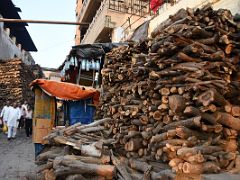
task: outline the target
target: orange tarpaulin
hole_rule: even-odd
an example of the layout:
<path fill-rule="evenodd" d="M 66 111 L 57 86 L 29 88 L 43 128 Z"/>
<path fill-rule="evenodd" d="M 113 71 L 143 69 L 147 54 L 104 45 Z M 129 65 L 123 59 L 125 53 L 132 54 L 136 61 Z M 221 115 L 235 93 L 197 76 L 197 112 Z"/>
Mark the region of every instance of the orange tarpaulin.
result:
<path fill-rule="evenodd" d="M 48 94 L 48 95 L 56 97 L 57 99 L 68 100 L 77 100 L 86 99 L 92 97 L 95 105 L 97 105 L 99 101 L 100 92 L 98 90 L 91 88 L 93 89 L 88 88 L 88 89 L 85 88 L 74 84 L 62 82 L 53 81 L 49 80 L 41 79 L 36 79 L 29 85 L 31 86 L 35 86 L 35 85 L 39 86 L 42 90 Z"/>

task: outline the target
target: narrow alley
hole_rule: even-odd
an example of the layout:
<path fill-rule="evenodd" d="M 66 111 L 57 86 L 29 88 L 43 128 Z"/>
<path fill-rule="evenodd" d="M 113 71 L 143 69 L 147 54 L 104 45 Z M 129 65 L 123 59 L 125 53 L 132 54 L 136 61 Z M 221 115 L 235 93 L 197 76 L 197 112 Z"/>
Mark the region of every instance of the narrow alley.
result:
<path fill-rule="evenodd" d="M 21 129 L 18 133 L 17 138 L 8 142 L 6 135 L 4 135 L 1 131 L 0 136 L 0 180 L 19 180 L 25 179 L 24 177 L 26 173 L 31 172 L 32 172 L 35 167 L 34 160 L 34 147 L 31 138 L 27 138 L 25 135 L 24 129 Z"/>

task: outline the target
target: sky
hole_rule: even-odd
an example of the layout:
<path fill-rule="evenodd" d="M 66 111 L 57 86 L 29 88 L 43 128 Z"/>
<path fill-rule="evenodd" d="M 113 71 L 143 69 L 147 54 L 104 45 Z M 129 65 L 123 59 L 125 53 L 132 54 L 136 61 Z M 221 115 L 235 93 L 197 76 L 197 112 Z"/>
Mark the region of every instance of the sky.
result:
<path fill-rule="evenodd" d="M 74 40 L 76 25 L 57 25 L 39 24 L 35 24 L 29 23 L 27 27 L 28 31 L 30 34 L 34 43 L 38 50 L 38 52 L 31 52 L 36 64 L 38 64 L 43 67 L 58 68 L 63 62 L 74 44 Z M 22 19 L 41 20 L 66 21 L 76 21 L 75 12 L 76 0 L 12 0 L 17 7 L 21 8 L 22 12 L 19 13 Z"/>

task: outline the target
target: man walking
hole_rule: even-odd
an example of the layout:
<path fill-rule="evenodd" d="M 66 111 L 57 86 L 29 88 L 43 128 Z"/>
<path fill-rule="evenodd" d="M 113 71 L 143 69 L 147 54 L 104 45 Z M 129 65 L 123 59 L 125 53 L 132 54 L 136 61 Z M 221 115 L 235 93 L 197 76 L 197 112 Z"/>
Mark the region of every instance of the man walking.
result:
<path fill-rule="evenodd" d="M 25 124 L 26 136 L 29 137 L 30 137 L 31 134 L 32 136 L 32 125 L 33 111 L 31 107 L 29 105 L 26 112 Z"/>
<path fill-rule="evenodd" d="M 10 108 L 9 116 L 8 119 L 7 123 L 8 127 L 8 140 L 13 139 L 15 138 L 17 129 L 17 124 L 18 126 L 17 120 L 18 122 L 21 116 L 21 114 L 18 108 L 17 109 L 17 104 L 15 103 L 13 103 L 13 107 Z"/>
<path fill-rule="evenodd" d="M 25 123 L 25 118 L 28 105 L 27 101 L 23 101 L 25 102 L 21 105 L 21 116 L 19 124 L 19 126 L 17 127 L 22 128 L 23 128 Z"/>
<path fill-rule="evenodd" d="M 3 120 L 3 125 L 7 125 L 8 120 L 11 107 L 9 101 L 7 101 L 5 106 L 3 108 L 1 112 L 0 116 Z M 7 132 L 6 133 L 7 135 Z"/>
<path fill-rule="evenodd" d="M 20 122 L 21 124 L 21 113 L 22 115 L 21 109 L 21 105 L 18 101 L 16 109 L 17 108 L 18 109 L 20 116 L 20 118 L 17 122 L 17 128 L 20 128 L 21 127 Z"/>

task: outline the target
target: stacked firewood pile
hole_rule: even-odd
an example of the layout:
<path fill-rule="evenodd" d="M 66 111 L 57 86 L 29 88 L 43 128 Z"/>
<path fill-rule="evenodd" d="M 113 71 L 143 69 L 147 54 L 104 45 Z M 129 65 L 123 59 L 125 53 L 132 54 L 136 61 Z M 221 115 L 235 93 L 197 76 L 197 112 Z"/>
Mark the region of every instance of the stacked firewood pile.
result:
<path fill-rule="evenodd" d="M 30 101 L 29 103 L 33 102 L 34 93 L 30 90 L 29 85 L 30 82 L 35 79 L 35 76 L 32 71 L 30 67 L 26 65 L 19 59 L 11 59 L 13 60 L 4 61 L 0 61 L 0 103 L 3 107 L 8 99 L 11 103 L 14 102 L 26 100 Z M 36 67 L 35 69 L 40 69 Z"/>
<path fill-rule="evenodd" d="M 128 46 L 119 47 L 107 55 L 104 67 L 102 71 L 103 81 L 103 88 L 101 113 L 104 119 L 89 125 L 76 125 L 61 129 L 57 129 L 45 138 L 49 142 L 49 146 L 36 159 L 38 166 L 37 178 L 44 179 L 113 179 L 174 179 L 175 173 L 187 174 L 218 173 L 222 171 L 227 171 L 233 173 L 239 173 L 240 157 L 238 143 L 238 133 L 240 129 L 240 69 L 239 62 L 240 46 L 239 42 L 240 38 L 239 25 L 232 20 L 232 16 L 228 10 L 213 11 L 209 6 L 194 11 L 191 9 L 181 10 L 164 23 L 153 33 L 151 38 L 137 44 L 131 42 Z"/>
<path fill-rule="evenodd" d="M 48 135 L 45 139 L 48 143 L 48 147 L 36 158 L 36 163 L 40 166 L 38 166 L 36 174 L 27 174 L 28 179 L 95 179 L 113 179 L 116 174 L 116 169 L 114 165 L 110 165 L 110 157 L 111 155 L 109 147 L 113 141 L 113 139 L 106 139 L 104 138 L 110 134 L 104 128 L 103 124 L 110 121 L 110 117 L 105 119 L 102 119 L 87 125 L 76 124 L 67 128 L 61 128 L 55 129 L 52 133 Z"/>
<path fill-rule="evenodd" d="M 191 173 L 195 174 L 208 173 L 217 173 L 221 171 L 228 171 L 234 173 L 240 171 L 240 157 L 237 138 L 240 127 L 240 59 L 240 37 L 239 24 L 235 23 L 231 14 L 228 10 L 213 11 L 210 5 L 195 11 L 191 9 L 181 10 L 164 23 L 152 34 L 152 38 L 136 44 L 131 44 L 127 47 L 121 47 L 114 50 L 106 56 L 105 66 L 102 72 L 103 80 L 102 111 L 104 118 L 110 117 L 115 120 L 106 127 L 111 130 L 115 140 L 114 151 L 117 155 L 141 161 L 140 166 L 134 168 L 145 173 L 151 170 L 142 164 L 155 161 L 166 163 L 177 173 Z"/>

